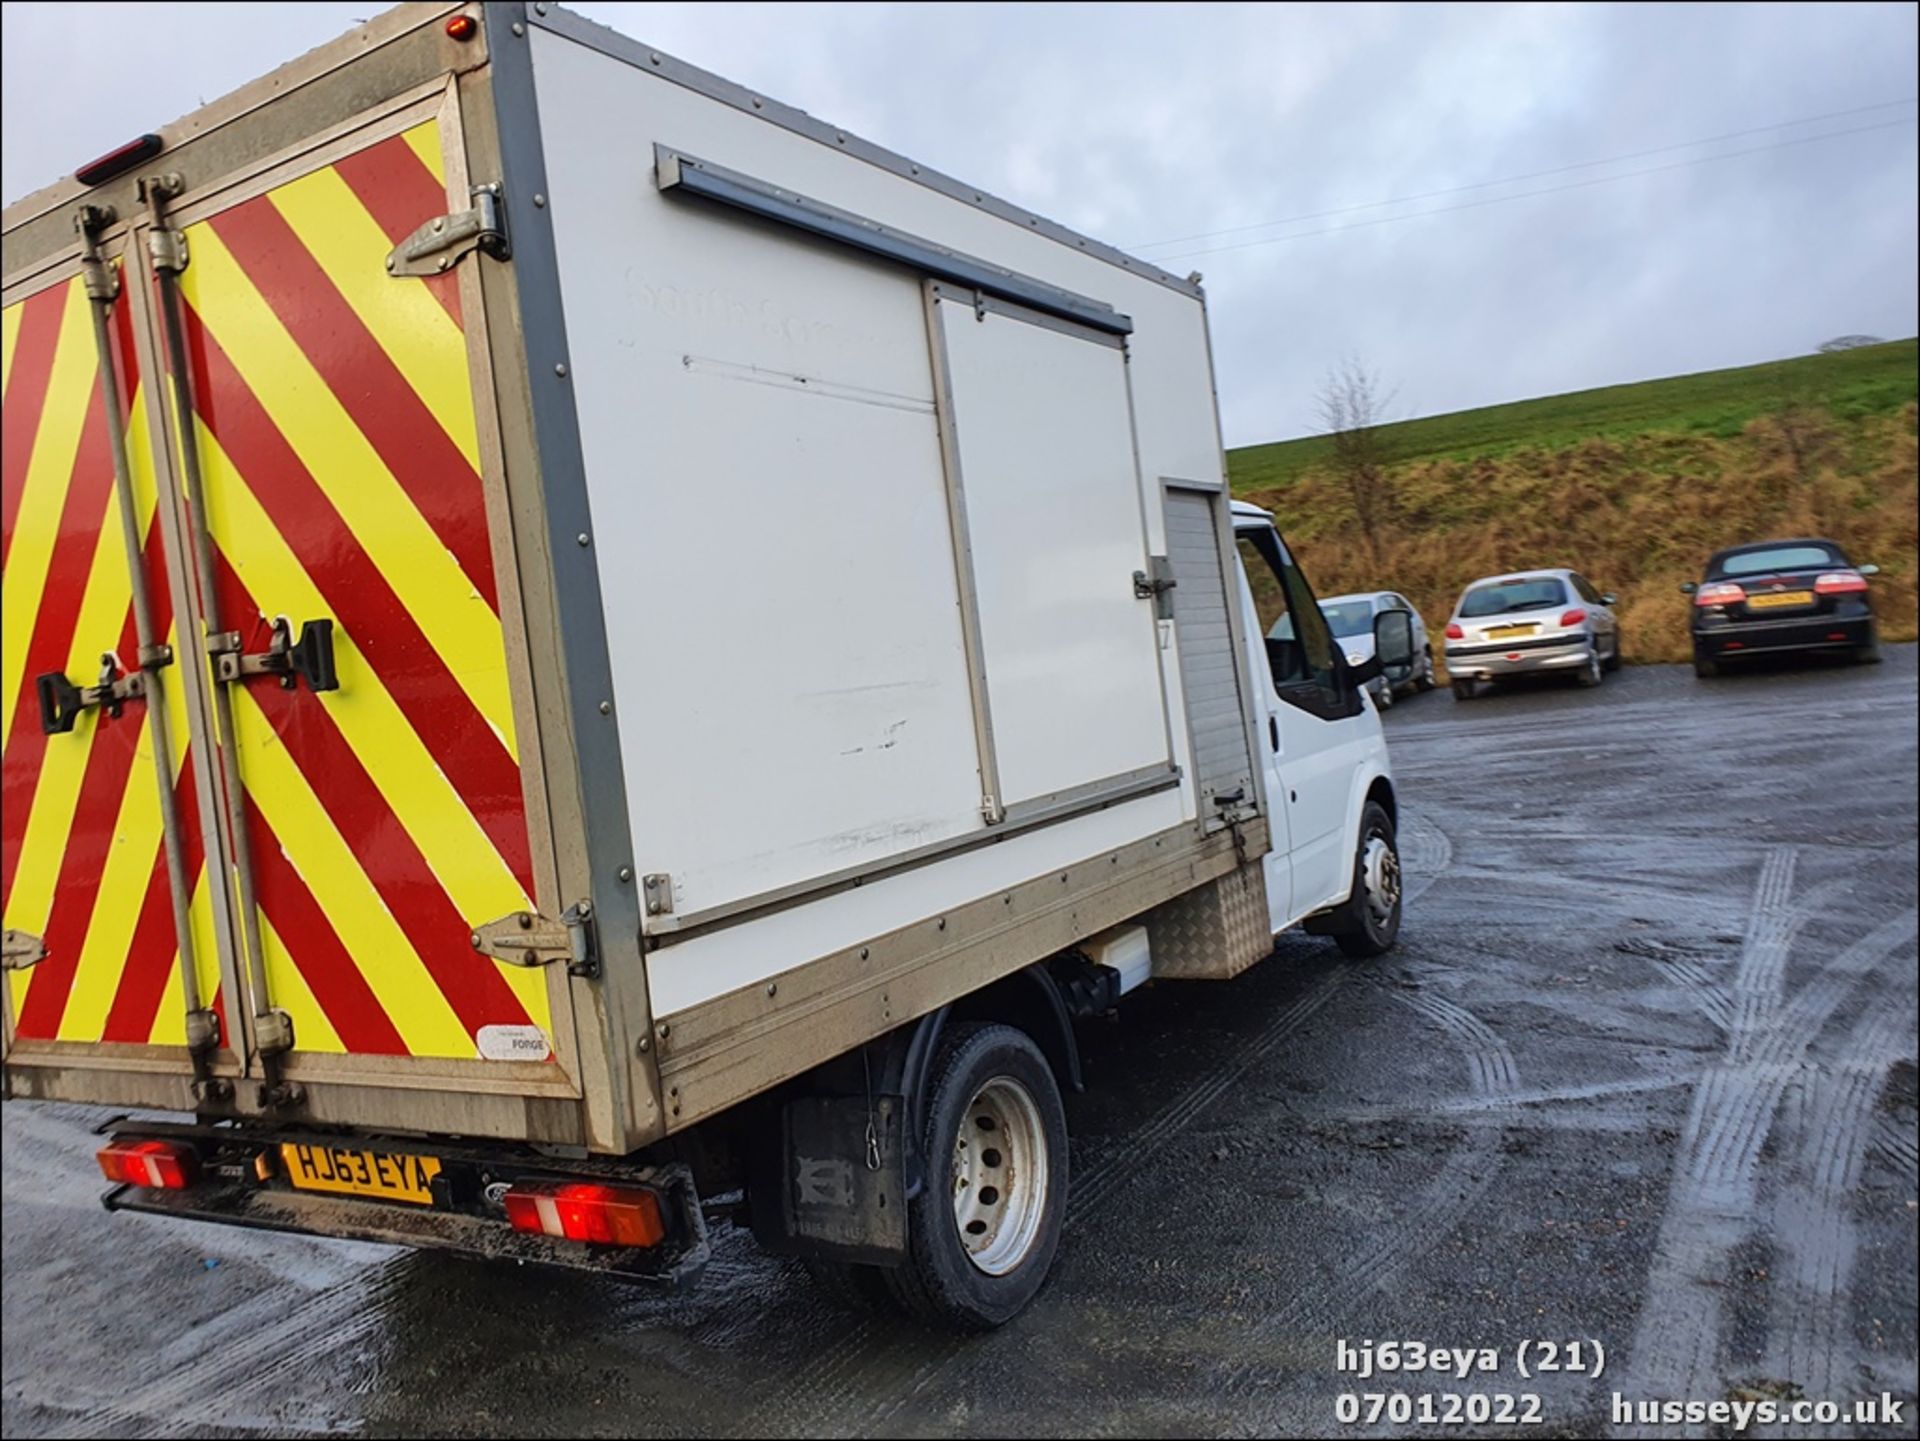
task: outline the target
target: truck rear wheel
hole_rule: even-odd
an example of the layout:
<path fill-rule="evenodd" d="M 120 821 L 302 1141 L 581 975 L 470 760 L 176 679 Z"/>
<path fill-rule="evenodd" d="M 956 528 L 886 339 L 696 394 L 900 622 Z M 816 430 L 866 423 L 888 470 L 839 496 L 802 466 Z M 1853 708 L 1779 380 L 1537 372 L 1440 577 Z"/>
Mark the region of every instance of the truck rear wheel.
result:
<path fill-rule="evenodd" d="M 978 1332 L 1000 1326 L 1024 1309 L 1045 1280 L 1060 1240 L 1067 1189 L 1067 1129 L 1060 1093 L 1051 1068 L 1035 1042 L 1021 1030 L 998 1023 L 955 1023 L 945 1032 L 928 1077 L 922 1154 L 927 1158 L 927 1182 L 908 1206 L 909 1259 L 884 1273 L 888 1287 L 906 1312 L 932 1325 Z"/>

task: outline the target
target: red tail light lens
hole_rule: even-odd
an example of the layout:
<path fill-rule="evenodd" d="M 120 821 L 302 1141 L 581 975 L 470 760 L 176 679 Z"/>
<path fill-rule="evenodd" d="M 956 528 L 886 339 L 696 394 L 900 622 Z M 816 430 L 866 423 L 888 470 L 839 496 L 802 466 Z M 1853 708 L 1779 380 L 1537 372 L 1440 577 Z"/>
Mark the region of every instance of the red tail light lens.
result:
<path fill-rule="evenodd" d="M 513 1185 L 502 1197 L 509 1220 L 515 1230 L 598 1244 L 640 1247 L 656 1246 L 665 1236 L 665 1225 L 657 1195 L 646 1189 L 571 1182 L 530 1182 Z"/>
<path fill-rule="evenodd" d="M 76 169 L 75 178 L 83 184 L 90 186 L 101 184 L 130 169 L 159 152 L 163 147 L 163 140 L 158 134 L 147 133 Z"/>
<path fill-rule="evenodd" d="M 1702 586 L 1695 594 L 1695 605 L 1700 606 L 1710 606 L 1731 604 L 1743 602 L 1746 598 L 1746 593 L 1741 585 L 1734 583 L 1715 583 Z"/>
<path fill-rule="evenodd" d="M 1587 618 L 1587 612 L 1578 608 L 1565 611 L 1559 619 L 1559 625 L 1564 628 L 1583 624 Z"/>
<path fill-rule="evenodd" d="M 1869 589 L 1868 581 L 1857 572 L 1849 570 L 1822 574 L 1816 579 L 1814 588 L 1817 593 L 1829 595 L 1837 594 L 1864 593 Z"/>
<path fill-rule="evenodd" d="M 1458 623 L 1449 623 L 1446 627 L 1444 633 L 1446 638 L 1455 640 L 1464 639 L 1464 631 Z"/>
<path fill-rule="evenodd" d="M 198 1175 L 198 1158 L 192 1148 L 182 1143 L 157 1140 L 117 1140 L 96 1153 L 103 1175 L 112 1182 L 161 1189 L 183 1189 L 191 1185 Z"/>

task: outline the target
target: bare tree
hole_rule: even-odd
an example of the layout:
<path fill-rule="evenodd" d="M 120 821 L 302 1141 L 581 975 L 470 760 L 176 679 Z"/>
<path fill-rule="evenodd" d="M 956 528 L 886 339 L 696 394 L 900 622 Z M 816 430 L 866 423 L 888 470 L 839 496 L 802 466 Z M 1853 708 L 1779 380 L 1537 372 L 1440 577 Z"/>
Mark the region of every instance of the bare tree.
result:
<path fill-rule="evenodd" d="M 1317 397 L 1318 417 L 1332 446 L 1332 465 L 1348 492 L 1355 519 L 1374 569 L 1379 570 L 1381 532 L 1392 520 L 1394 500 L 1385 447 L 1380 432 L 1392 395 L 1382 391 L 1379 377 L 1358 358 L 1350 355 L 1327 373 Z"/>

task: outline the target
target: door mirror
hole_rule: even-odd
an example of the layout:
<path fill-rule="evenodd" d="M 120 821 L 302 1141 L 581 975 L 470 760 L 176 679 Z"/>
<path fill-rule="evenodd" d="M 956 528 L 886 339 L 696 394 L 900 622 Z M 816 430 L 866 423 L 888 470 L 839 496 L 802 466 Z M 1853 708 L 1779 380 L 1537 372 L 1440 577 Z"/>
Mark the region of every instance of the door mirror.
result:
<path fill-rule="evenodd" d="M 1614 607 L 1617 603 L 1617 596 L 1613 593 L 1604 593 L 1601 597 L 1601 604 L 1608 607 Z"/>
<path fill-rule="evenodd" d="M 1414 661 L 1414 644 L 1410 612 L 1395 609 L 1382 612 L 1374 617 L 1373 627 L 1376 659 L 1383 673 L 1391 682 L 1398 683 L 1411 678 Z"/>
<path fill-rule="evenodd" d="M 1698 589 L 1698 583 L 1689 581 L 1681 584 L 1680 588 L 1681 594 L 1691 595 L 1696 593 Z"/>
<path fill-rule="evenodd" d="M 1874 564 L 1866 564 L 1855 567 L 1860 575 L 1870 577 L 1880 574 L 1880 567 Z"/>

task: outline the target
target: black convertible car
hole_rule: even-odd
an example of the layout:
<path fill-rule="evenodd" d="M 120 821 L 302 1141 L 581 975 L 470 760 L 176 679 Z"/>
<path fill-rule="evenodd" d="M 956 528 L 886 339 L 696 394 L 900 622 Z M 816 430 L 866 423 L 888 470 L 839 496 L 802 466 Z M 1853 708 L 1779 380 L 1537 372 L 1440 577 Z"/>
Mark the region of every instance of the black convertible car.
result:
<path fill-rule="evenodd" d="M 1704 580 L 1681 587 L 1695 601 L 1691 626 L 1695 674 L 1703 678 L 1717 675 L 1724 663 L 1752 656 L 1794 651 L 1844 652 L 1868 663 L 1880 659 L 1867 577 L 1879 573 L 1876 565 L 1854 566 L 1836 542 L 1810 538 L 1751 543 L 1718 551 L 1708 560 Z"/>

